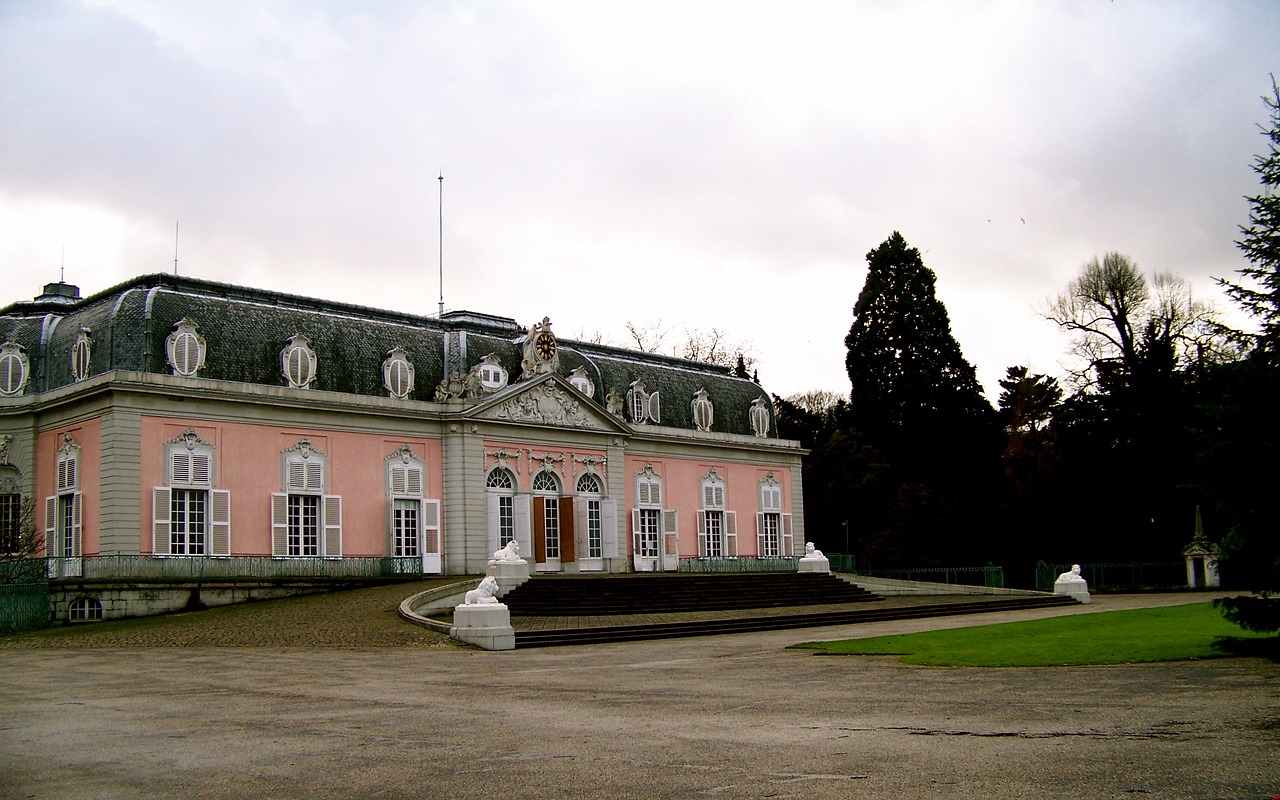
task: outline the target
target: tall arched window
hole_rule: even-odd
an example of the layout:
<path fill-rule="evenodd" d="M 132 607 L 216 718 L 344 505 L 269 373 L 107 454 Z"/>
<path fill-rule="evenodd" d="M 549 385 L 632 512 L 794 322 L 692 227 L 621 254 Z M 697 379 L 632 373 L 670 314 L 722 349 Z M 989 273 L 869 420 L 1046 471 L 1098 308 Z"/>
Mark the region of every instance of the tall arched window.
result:
<path fill-rule="evenodd" d="M 783 512 L 782 486 L 770 472 L 760 484 L 760 510 L 757 514 L 756 526 L 758 555 L 764 557 L 792 556 L 794 548 L 792 529 L 792 514 Z"/>
<path fill-rule="evenodd" d="M 315 557 L 342 558 L 342 496 L 326 494 L 327 478 L 327 459 L 323 453 L 313 448 L 309 439 L 305 437 L 282 454 L 283 492 L 272 493 L 273 557 Z"/>
<path fill-rule="evenodd" d="M 501 549 L 514 540 L 519 541 L 516 534 L 516 508 L 515 499 L 516 482 L 513 473 L 504 467 L 494 467 L 486 477 L 486 490 L 488 494 L 488 522 L 491 550 Z M 522 542 L 520 547 L 525 548 L 526 544 Z M 527 552 L 521 554 L 528 556 Z"/>
<path fill-rule="evenodd" d="M 199 437 L 194 429 L 189 429 L 165 445 L 166 486 L 153 487 L 153 556 L 230 556 L 230 491 L 215 489 L 215 455 L 213 445 Z"/>
<path fill-rule="evenodd" d="M 531 487 L 535 496 L 533 500 L 533 538 L 535 566 L 548 571 L 557 571 L 563 562 L 574 560 L 572 498 L 561 498 L 561 485 L 559 477 L 549 469 L 544 469 L 534 476 Z"/>
<path fill-rule="evenodd" d="M 439 500 L 426 499 L 426 464 L 414 454 L 407 443 L 387 457 L 388 511 L 389 515 L 388 548 L 392 557 L 407 560 L 402 564 L 397 561 L 397 569 L 434 574 L 438 574 L 442 569 Z M 420 565 L 410 561 L 420 559 Z"/>
<path fill-rule="evenodd" d="M 81 565 L 83 503 L 80 477 L 80 446 L 76 444 L 71 434 L 63 434 L 63 443 L 57 452 L 55 494 L 45 499 L 45 539 L 46 551 L 51 560 L 49 569 L 50 577 L 78 577 L 81 572 Z"/>

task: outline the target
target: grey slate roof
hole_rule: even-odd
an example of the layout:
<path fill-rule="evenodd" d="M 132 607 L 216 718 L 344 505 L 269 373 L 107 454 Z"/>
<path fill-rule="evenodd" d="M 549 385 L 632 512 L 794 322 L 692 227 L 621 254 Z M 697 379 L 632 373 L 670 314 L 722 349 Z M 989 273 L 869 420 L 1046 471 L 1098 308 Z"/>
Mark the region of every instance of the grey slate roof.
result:
<path fill-rule="evenodd" d="M 385 397 L 381 367 L 390 349 L 403 347 L 417 374 L 410 400 L 431 401 L 448 365 L 468 370 L 492 352 L 514 382 L 520 378 L 524 328 L 507 318 L 469 312 L 452 312 L 438 319 L 247 288 L 180 276 L 145 275 L 75 302 L 46 296 L 0 309 L 0 342 L 13 340 L 24 347 L 32 366 L 26 394 L 48 391 L 72 383 L 70 352 L 80 328 L 89 328 L 92 343 L 91 374 L 122 370 L 169 374 L 164 341 L 181 319 L 192 321 L 207 343 L 207 357 L 199 378 L 282 386 L 280 353 L 292 335 L 304 334 L 317 354 L 318 367 L 313 389 Z M 693 429 L 690 401 L 698 388 L 705 388 L 716 408 L 712 431 L 750 435 L 749 408 L 754 399 L 769 396 L 757 385 L 720 366 L 560 338 L 560 375 L 582 365 L 595 385 L 595 402 L 602 406 L 610 388 L 623 395 L 638 377 L 661 396 L 661 426 Z"/>

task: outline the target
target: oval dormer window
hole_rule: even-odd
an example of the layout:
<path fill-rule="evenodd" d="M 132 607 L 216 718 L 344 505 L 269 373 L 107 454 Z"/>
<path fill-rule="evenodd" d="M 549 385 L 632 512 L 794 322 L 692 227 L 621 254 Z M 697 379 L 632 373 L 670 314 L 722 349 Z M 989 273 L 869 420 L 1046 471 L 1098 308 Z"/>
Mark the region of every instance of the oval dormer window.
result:
<path fill-rule="evenodd" d="M 204 364 L 205 356 L 205 339 L 197 332 L 195 324 L 184 318 L 176 324 L 174 330 L 166 339 L 166 353 L 169 364 L 175 375 L 190 377 L 195 376 Z"/>
<path fill-rule="evenodd" d="M 75 382 L 80 382 L 90 376 L 91 350 L 90 329 L 82 328 L 78 334 L 71 351 L 71 365 L 72 377 Z"/>
<path fill-rule="evenodd" d="M 302 334 L 298 334 L 291 338 L 281 354 L 282 373 L 291 388 L 309 388 L 310 384 L 316 379 L 317 371 L 317 356 L 310 346 L 307 337 Z"/>
<path fill-rule="evenodd" d="M 15 342 L 9 341 L 0 346 L 0 395 L 13 396 L 21 394 L 25 387 L 29 373 L 29 361 L 22 347 Z"/>
<path fill-rule="evenodd" d="M 413 390 L 415 373 L 413 365 L 408 361 L 406 351 L 401 347 L 397 347 L 388 353 L 388 357 L 383 364 L 384 387 L 392 398 L 405 399 Z"/>

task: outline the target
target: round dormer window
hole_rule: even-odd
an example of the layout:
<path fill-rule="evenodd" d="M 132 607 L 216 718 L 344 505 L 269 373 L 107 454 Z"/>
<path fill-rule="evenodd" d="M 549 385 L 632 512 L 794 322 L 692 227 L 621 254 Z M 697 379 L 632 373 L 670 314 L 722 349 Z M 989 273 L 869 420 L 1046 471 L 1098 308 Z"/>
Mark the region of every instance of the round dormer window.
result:
<path fill-rule="evenodd" d="M 25 387 L 29 373 L 29 361 L 22 347 L 14 342 L 9 341 L 0 346 L 0 395 L 11 396 L 21 394 Z"/>

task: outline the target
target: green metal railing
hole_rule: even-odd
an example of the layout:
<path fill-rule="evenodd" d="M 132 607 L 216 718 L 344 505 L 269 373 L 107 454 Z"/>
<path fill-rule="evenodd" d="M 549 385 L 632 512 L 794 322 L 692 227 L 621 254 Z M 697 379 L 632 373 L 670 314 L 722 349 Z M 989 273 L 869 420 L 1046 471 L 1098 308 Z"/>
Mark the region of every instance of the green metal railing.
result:
<path fill-rule="evenodd" d="M 368 579 L 422 574 L 421 558 L 398 558 L 382 557 L 329 559 L 315 558 L 232 557 L 228 558 L 193 557 L 99 556 L 79 558 L 78 575 L 69 574 L 65 563 L 49 574 L 66 578 L 76 577 L 89 580 L 255 581 L 301 579 Z M 54 560 L 64 562 L 69 559 Z"/>
<path fill-rule="evenodd" d="M 51 623 L 51 603 L 45 563 L 43 559 L 17 559 L 0 562 L 0 633 L 11 633 L 48 627 Z"/>
<path fill-rule="evenodd" d="M 829 562 L 830 568 L 833 572 L 853 573 L 857 571 L 856 564 L 856 557 L 852 554 L 828 553 L 823 553 Z"/>
<path fill-rule="evenodd" d="M 1137 562 L 1081 563 L 1081 575 L 1085 579 L 1090 592 L 1122 591 L 1127 590 L 1188 588 L 1185 561 L 1166 561 L 1162 562 Z M 1036 565 L 1036 588 L 1046 591 L 1052 591 L 1057 577 L 1061 574 L 1070 571 L 1073 565 L 1067 564 L 1050 564 L 1039 560 Z"/>
<path fill-rule="evenodd" d="M 737 558 L 680 558 L 676 571 L 684 573 L 753 573 L 776 572 L 796 572 L 798 568 L 798 557 L 739 557 Z"/>

